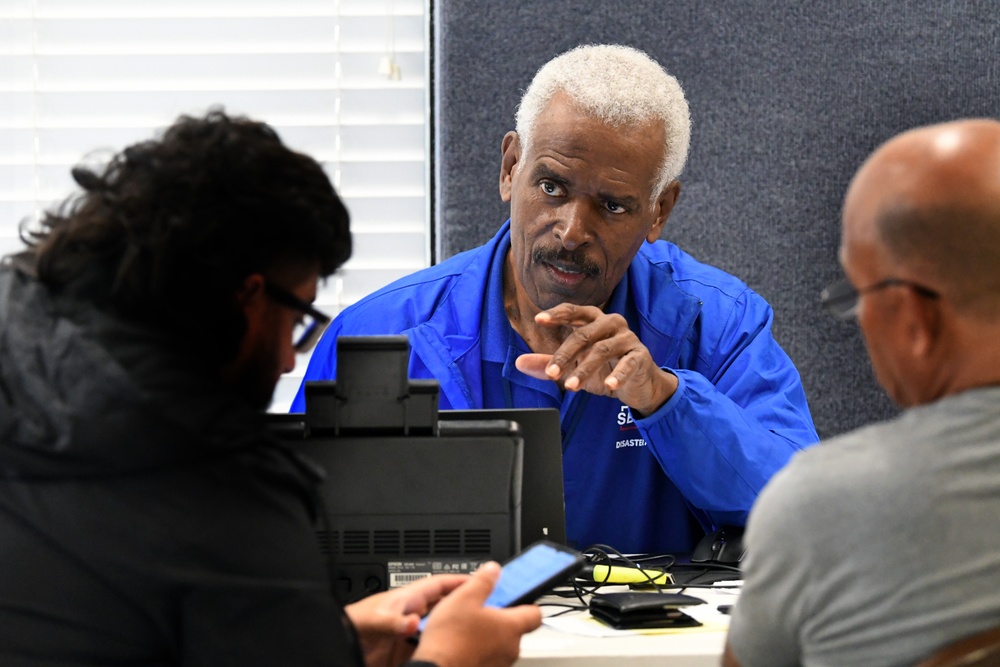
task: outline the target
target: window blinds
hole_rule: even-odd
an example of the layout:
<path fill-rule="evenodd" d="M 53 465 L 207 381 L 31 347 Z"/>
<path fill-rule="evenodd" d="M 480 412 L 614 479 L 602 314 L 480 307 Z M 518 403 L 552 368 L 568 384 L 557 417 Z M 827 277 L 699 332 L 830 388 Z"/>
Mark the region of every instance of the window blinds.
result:
<path fill-rule="evenodd" d="M 19 250 L 18 225 L 74 191 L 69 171 L 74 164 L 102 161 L 110 153 L 166 127 L 181 113 L 203 114 L 211 105 L 266 121 L 276 128 L 287 144 L 320 160 L 351 211 L 355 251 L 350 262 L 321 288 L 316 306 L 331 314 L 392 280 L 429 264 L 427 33 L 425 0 L 11 0 L 0 0 L 0 254 Z M 308 359 L 301 358 L 296 371 L 281 379 L 271 410 L 286 410 Z"/>

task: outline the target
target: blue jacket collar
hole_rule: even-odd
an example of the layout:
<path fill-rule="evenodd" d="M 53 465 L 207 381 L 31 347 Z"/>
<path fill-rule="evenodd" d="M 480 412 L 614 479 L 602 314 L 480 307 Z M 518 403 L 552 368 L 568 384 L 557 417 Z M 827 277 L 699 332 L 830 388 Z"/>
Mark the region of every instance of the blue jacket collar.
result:
<path fill-rule="evenodd" d="M 439 380 L 442 393 L 454 409 L 482 408 L 482 324 L 484 301 L 490 297 L 486 287 L 492 284 L 494 290 L 502 289 L 502 275 L 491 275 L 502 270 L 503 261 L 495 262 L 499 254 L 506 255 L 510 245 L 510 219 L 501 226 L 493 238 L 478 249 L 446 261 L 462 263 L 455 267 L 455 279 L 448 298 L 442 302 L 425 322 L 412 329 L 410 339 L 413 353 L 420 357 Z M 700 300 L 677 287 L 672 277 L 673 270 L 666 252 L 657 252 L 656 244 L 644 244 L 630 266 L 626 276 L 613 293 L 608 308 L 609 312 L 632 313 L 638 318 L 639 338 L 649 349 L 655 361 L 662 366 L 674 362 L 683 339 L 690 334 L 701 307 Z"/>

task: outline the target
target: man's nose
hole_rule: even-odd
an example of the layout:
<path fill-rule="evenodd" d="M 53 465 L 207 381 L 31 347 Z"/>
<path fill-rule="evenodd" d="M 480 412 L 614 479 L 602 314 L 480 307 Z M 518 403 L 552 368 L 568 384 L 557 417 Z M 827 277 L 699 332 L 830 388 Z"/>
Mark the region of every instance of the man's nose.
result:
<path fill-rule="evenodd" d="M 586 244 L 591 239 L 590 226 L 590 217 L 591 213 L 585 203 L 577 202 L 567 202 L 566 206 L 560 207 L 560 219 L 554 228 L 554 233 L 566 250 L 573 250 Z"/>

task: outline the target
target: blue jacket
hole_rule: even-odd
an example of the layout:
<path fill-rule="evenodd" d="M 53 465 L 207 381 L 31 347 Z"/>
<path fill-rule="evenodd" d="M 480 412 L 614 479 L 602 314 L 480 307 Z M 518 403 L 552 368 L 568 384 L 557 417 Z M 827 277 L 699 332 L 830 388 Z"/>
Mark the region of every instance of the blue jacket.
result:
<path fill-rule="evenodd" d="M 636 421 L 618 399 L 583 393 L 561 392 L 554 382 L 533 379 L 516 370 L 513 360 L 530 349 L 510 325 L 503 310 L 502 268 L 510 243 L 509 220 L 489 243 L 397 281 L 345 309 L 331 325 L 311 357 L 304 381 L 336 378 L 336 338 L 341 335 L 407 334 L 411 345 L 409 377 L 437 379 L 441 388 L 440 409 L 523 407 L 558 407 L 561 412 L 568 539 L 581 548 L 600 543 L 628 553 L 676 553 L 690 551 L 698 538 L 718 525 L 743 525 L 758 492 L 794 452 L 817 441 L 800 378 L 791 361 L 771 335 L 772 310 L 765 301 L 736 278 L 697 261 L 667 241 L 643 245 L 605 310 L 622 314 L 659 365 L 679 377 L 678 391 L 657 412 Z M 290 410 L 304 411 L 302 386 Z"/>

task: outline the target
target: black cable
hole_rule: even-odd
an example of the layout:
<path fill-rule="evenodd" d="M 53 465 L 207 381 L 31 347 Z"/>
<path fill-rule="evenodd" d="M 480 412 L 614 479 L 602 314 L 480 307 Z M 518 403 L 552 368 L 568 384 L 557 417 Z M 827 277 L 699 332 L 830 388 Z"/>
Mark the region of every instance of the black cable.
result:
<path fill-rule="evenodd" d="M 613 565 L 611 553 L 620 561 L 644 574 L 648 582 L 657 592 L 661 592 L 659 586 L 656 582 L 656 577 L 660 575 L 653 576 L 639 566 L 637 561 L 625 556 L 615 549 L 607 545 L 601 544 L 595 544 L 583 551 L 584 555 L 592 554 L 599 559 L 603 558 L 604 562 L 599 562 L 596 564 L 604 564 L 608 566 L 609 570 L 604 580 L 596 583 L 601 585 L 605 585 L 609 583 L 610 575 L 610 569 Z M 590 592 L 595 592 L 599 587 Z"/>
<path fill-rule="evenodd" d="M 720 563 L 708 562 L 703 563 L 677 563 L 673 564 L 673 567 L 682 568 L 688 567 L 693 568 L 703 568 L 707 572 L 713 570 L 733 571 L 734 572 L 742 573 L 742 571 L 739 567 Z"/>
<path fill-rule="evenodd" d="M 657 592 L 663 592 L 664 584 L 657 583 L 657 579 L 661 578 L 664 574 L 669 574 L 669 569 L 676 564 L 676 557 L 669 554 L 656 554 L 634 557 L 627 557 L 614 548 L 604 544 L 594 544 L 581 551 L 591 564 L 604 565 L 608 566 L 609 570 L 603 581 L 595 581 L 593 586 L 581 584 L 578 578 L 573 581 L 574 590 L 578 599 L 585 603 L 583 596 L 596 594 L 604 585 L 620 585 L 609 581 L 611 575 L 610 567 L 622 565 L 633 568 L 645 576 L 646 582 L 631 585 L 651 586 Z M 658 561 L 655 572 L 641 568 L 640 563 Z"/>
<path fill-rule="evenodd" d="M 576 611 L 585 611 L 589 609 L 586 605 L 581 605 L 558 603 L 543 603 L 538 606 L 551 607 L 566 607 L 558 612 L 547 615 L 546 618 L 550 618 L 559 616 Z"/>

